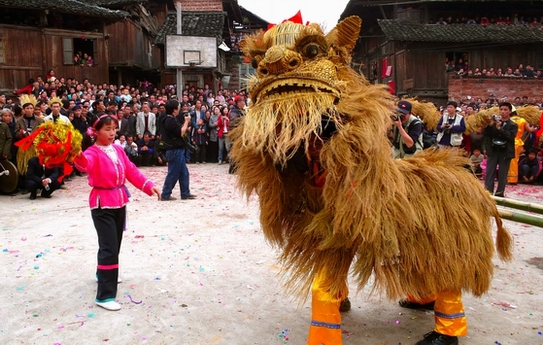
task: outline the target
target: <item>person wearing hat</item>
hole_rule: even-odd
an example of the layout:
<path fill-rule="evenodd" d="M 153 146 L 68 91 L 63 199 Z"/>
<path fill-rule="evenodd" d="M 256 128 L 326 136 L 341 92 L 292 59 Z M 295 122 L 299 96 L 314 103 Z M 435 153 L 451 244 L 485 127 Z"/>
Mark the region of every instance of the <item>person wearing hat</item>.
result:
<path fill-rule="evenodd" d="M 245 104 L 245 99 L 241 94 L 234 97 L 234 103 L 232 108 L 230 112 L 230 125 L 231 129 L 234 129 L 238 124 L 241 119 L 245 114 L 244 112 Z"/>
<path fill-rule="evenodd" d="M 59 98 L 53 98 L 49 103 L 49 105 L 51 109 L 51 113 L 43 119 L 47 122 L 48 121 L 65 123 L 66 124 L 70 123 L 70 121 L 68 117 L 62 114 L 61 113 L 61 102 Z"/>
<path fill-rule="evenodd" d="M 524 150 L 525 139 L 527 139 L 528 135 L 535 130 L 535 127 L 530 124 L 526 120 L 519 116 L 514 106 L 512 106 L 511 117 L 511 121 L 517 124 L 518 127 L 515 139 L 515 156 L 511 160 L 511 161 L 508 173 L 507 182 L 510 184 L 517 184 L 519 180 L 519 158 L 521 154 Z"/>
<path fill-rule="evenodd" d="M 410 157 L 423 150 L 423 143 L 422 139 L 423 128 L 422 121 L 412 114 L 412 103 L 403 100 L 398 102 L 396 113 L 397 116 L 393 119 L 393 124 L 394 124 L 392 137 L 393 151 L 393 157 L 396 159 Z"/>
<path fill-rule="evenodd" d="M 448 101 L 444 114 L 440 120 L 437 127 L 439 133 L 436 140 L 439 148 L 448 147 L 459 147 L 462 143 L 462 134 L 466 129 L 466 128 L 463 116 L 457 113 L 457 103 L 454 101 Z"/>

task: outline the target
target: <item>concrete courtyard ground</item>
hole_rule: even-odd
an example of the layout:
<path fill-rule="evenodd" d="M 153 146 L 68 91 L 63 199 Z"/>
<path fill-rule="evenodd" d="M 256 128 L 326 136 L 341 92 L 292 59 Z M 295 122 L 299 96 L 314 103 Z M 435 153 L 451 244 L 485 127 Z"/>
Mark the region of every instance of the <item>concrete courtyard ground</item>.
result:
<path fill-rule="evenodd" d="M 97 241 L 87 202 L 89 189 L 83 176 L 66 183 L 66 189 L 56 191 L 51 199 L 28 200 L 28 195 L 0 196 L 0 344 L 39 344 L 58 345 L 85 344 L 282 344 L 305 345 L 310 317 L 309 303 L 300 306 L 284 293 L 280 280 L 276 251 L 266 243 L 259 224 L 256 196 L 247 203 L 235 188 L 236 176 L 228 174 L 226 165 L 190 165 L 192 193 L 199 195 L 196 200 L 159 202 L 129 186 L 133 196 L 128 207 L 128 228 L 124 236 L 120 260 L 120 270 L 123 281 L 119 286 L 117 298 L 123 309 L 118 312 L 109 312 L 93 305 L 97 285 L 94 279 Z M 515 237 L 515 261 L 507 265 L 495 258 L 495 275 L 491 290 L 481 298 L 465 295 L 464 302 L 469 324 L 469 336 L 461 339 L 461 345 L 543 345 L 543 228 L 505 222 Z M 395 301 L 368 295 L 371 285 L 357 293 L 355 286 L 351 286 L 352 310 L 344 315 L 342 325 L 344 345 L 381 345 L 414 344 L 433 327 L 433 313 L 401 309 Z M 519 185 L 507 188 L 508 198 L 543 203 L 543 187 Z M 165 166 L 141 169 L 161 187 L 166 173 Z M 174 195 L 180 198 L 177 186 Z"/>

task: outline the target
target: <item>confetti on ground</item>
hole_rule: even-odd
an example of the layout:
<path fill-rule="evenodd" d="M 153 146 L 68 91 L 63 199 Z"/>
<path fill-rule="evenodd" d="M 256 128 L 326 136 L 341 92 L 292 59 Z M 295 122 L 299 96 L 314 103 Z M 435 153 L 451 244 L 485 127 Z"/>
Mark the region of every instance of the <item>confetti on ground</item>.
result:
<path fill-rule="evenodd" d="M 125 295 L 129 298 L 132 303 L 137 304 L 141 304 L 142 302 L 142 300 L 138 301 L 133 300 L 132 296 L 129 294 Z"/>
<path fill-rule="evenodd" d="M 283 343 L 286 344 L 288 343 L 289 339 L 288 335 L 286 334 L 291 330 L 288 328 L 286 328 L 282 330 L 282 332 L 277 335 L 278 339 L 283 340 Z"/>
<path fill-rule="evenodd" d="M 511 309 L 516 309 L 517 307 L 517 306 L 509 304 L 510 303 L 504 302 L 498 302 L 496 303 L 491 303 L 494 305 L 498 305 L 504 307 L 502 308 Z"/>

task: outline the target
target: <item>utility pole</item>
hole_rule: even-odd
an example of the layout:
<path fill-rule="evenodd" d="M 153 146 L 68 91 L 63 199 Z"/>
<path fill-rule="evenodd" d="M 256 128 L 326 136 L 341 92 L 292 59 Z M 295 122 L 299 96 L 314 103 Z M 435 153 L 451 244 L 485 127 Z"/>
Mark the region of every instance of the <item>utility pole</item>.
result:
<path fill-rule="evenodd" d="M 183 85 L 183 79 L 182 70 L 179 66 L 177 69 L 176 79 L 177 85 L 177 96 L 179 101 L 183 100 L 182 99 L 182 93 L 184 88 Z M 181 0 L 177 0 L 176 4 L 177 16 L 177 35 L 181 36 L 182 34 L 182 7 Z"/>

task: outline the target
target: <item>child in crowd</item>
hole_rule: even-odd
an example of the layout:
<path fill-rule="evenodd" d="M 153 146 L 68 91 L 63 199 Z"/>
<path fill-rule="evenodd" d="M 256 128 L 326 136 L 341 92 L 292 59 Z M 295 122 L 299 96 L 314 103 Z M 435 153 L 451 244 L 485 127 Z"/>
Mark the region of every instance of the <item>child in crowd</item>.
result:
<path fill-rule="evenodd" d="M 95 303 L 104 309 L 114 311 L 122 309 L 120 304 L 115 301 L 117 291 L 119 254 L 126 217 L 126 206 L 130 194 L 125 184 L 127 180 L 139 189 L 151 196 L 155 194 L 160 201 L 160 190 L 152 181 L 145 177 L 129 159 L 120 146 L 113 144 L 116 135 L 117 119 L 107 114 L 98 116 L 89 130 L 89 135 L 96 137 L 95 144 L 77 156 L 74 161 L 76 168 L 80 171 L 88 173 L 88 183 L 92 188 L 89 198 L 92 219 L 98 236 L 99 243 L 97 273 L 98 287 Z"/>
<path fill-rule="evenodd" d="M 519 164 L 519 182 L 531 184 L 535 181 L 541 170 L 541 165 L 538 159 L 537 154 L 537 149 L 529 149 L 527 156 L 522 159 Z"/>
<path fill-rule="evenodd" d="M 474 148 L 473 153 L 470 157 L 470 162 L 472 169 L 472 170 L 478 178 L 481 178 L 482 174 L 482 170 L 481 165 L 484 159 L 484 155 L 482 154 L 480 149 L 475 149 Z"/>

